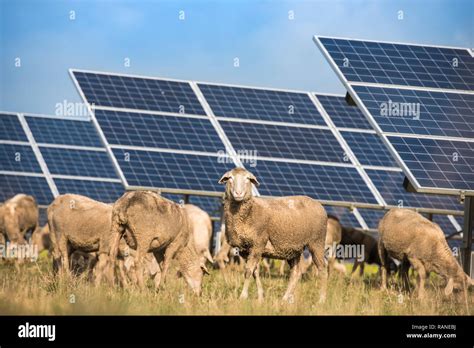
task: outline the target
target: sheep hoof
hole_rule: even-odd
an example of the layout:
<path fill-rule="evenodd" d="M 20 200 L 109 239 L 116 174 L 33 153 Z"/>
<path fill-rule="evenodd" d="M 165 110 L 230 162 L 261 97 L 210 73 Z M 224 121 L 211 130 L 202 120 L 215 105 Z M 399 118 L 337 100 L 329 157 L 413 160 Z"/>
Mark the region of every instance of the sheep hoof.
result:
<path fill-rule="evenodd" d="M 244 300 L 248 299 L 248 293 L 242 293 L 239 298 L 240 300 Z"/>

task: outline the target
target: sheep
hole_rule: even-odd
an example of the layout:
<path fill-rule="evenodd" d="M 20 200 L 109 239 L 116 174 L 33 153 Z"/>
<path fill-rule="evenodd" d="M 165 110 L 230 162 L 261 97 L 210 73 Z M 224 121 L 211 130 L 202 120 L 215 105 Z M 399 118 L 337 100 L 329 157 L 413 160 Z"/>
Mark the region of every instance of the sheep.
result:
<path fill-rule="evenodd" d="M 207 269 L 200 259 L 200 255 L 196 251 L 189 218 L 185 210 L 182 206 L 171 201 L 152 191 L 134 191 L 127 192 L 114 203 L 112 214 L 111 241 L 109 256 L 112 261 L 116 260 L 120 239 L 126 231 L 130 233 L 131 240 L 126 238 L 126 242 L 129 246 L 132 240 L 136 248 L 135 265 L 137 273 L 137 281 L 140 288 L 144 289 L 143 272 L 143 260 L 146 252 L 153 252 L 158 262 L 161 266 L 161 280 L 164 284 L 172 258 L 176 258 L 180 272 L 196 295 L 200 295 L 203 273 L 208 273 Z"/>
<path fill-rule="evenodd" d="M 37 203 L 34 197 L 23 194 L 17 194 L 0 206 L 0 232 L 3 236 L 3 240 L 8 239 L 10 242 L 18 244 L 26 244 L 25 234 L 30 231 L 34 231 L 38 225 L 39 217 L 39 212 Z"/>
<path fill-rule="evenodd" d="M 365 264 L 376 264 L 381 266 L 381 262 L 378 251 L 378 243 L 377 239 L 370 235 L 359 230 L 355 229 L 351 227 L 342 226 L 342 236 L 340 244 L 343 245 L 357 245 L 363 246 L 364 256 L 362 260 L 355 258 L 351 273 L 353 279 L 357 276 L 362 276 L 364 273 Z M 389 265 L 390 270 L 396 270 L 397 267 L 391 258 L 388 259 Z M 358 268 L 360 272 L 356 272 Z"/>
<path fill-rule="evenodd" d="M 439 226 L 416 212 L 402 208 L 397 208 L 389 210 L 379 223 L 378 227 L 380 236 L 378 246 L 380 259 L 382 264 L 382 290 L 387 288 L 387 272 L 388 264 L 387 260 L 389 256 L 402 262 L 409 261 L 418 275 L 416 291 L 420 300 L 426 296 L 424 286 L 427 273 L 434 271 L 441 275 L 447 282 L 444 292 L 446 296 L 452 295 L 453 289 L 463 289 L 467 297 L 467 287 L 474 284 L 469 275 L 465 274 L 453 255 L 447 243 L 443 232 Z"/>
<path fill-rule="evenodd" d="M 98 252 L 100 244 L 105 244 L 109 243 L 112 212 L 112 206 L 101 202 L 96 201 L 84 196 L 73 194 L 66 194 L 56 197 L 47 209 L 48 223 L 52 245 L 53 263 L 54 271 L 60 266 L 60 271 L 69 275 L 70 267 L 70 257 L 76 251 L 80 251 L 85 253 Z M 99 255 L 99 258 L 104 255 Z"/>
<path fill-rule="evenodd" d="M 203 263 L 207 260 L 213 265 L 214 261 L 211 255 L 209 248 L 211 242 L 212 234 L 212 222 L 210 216 L 204 211 L 198 207 L 194 205 L 190 204 L 185 204 L 184 207 L 187 214 L 191 223 L 195 246 L 197 251 L 201 256 Z"/>
<path fill-rule="evenodd" d="M 242 168 L 235 168 L 225 173 L 218 182 L 225 185 L 224 210 L 226 236 L 230 245 L 239 248 L 240 254 L 246 258 L 244 285 L 240 296 L 241 300 L 248 298 L 249 276 L 253 275 L 257 285 L 258 301 L 263 300 L 263 290 L 259 275 L 259 262 L 262 257 L 276 258 L 289 261 L 291 272 L 288 288 L 283 297 L 283 301 L 291 301 L 295 287 L 301 276 L 299 269 L 300 257 L 305 246 L 313 256 L 313 261 L 320 274 L 322 281 L 320 297 L 321 302 L 325 300 L 327 273 L 324 257 L 324 248 L 327 226 L 327 213 L 320 203 L 306 196 L 294 196 L 275 198 L 252 197 L 252 185 L 259 186 L 257 178 L 250 172 Z"/>
<path fill-rule="evenodd" d="M 42 227 L 38 226 L 32 234 L 30 242 L 34 245 L 36 245 L 38 249 L 38 253 L 39 253 L 44 250 L 51 250 L 51 239 L 50 237 L 48 224 L 46 224 Z"/>

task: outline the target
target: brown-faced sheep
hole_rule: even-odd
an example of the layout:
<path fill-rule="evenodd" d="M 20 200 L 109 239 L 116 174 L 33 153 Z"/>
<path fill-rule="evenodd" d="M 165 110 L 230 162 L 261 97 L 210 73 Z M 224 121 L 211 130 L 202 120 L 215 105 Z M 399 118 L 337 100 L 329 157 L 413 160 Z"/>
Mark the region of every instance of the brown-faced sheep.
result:
<path fill-rule="evenodd" d="M 291 273 L 288 287 L 283 299 L 287 301 L 292 299 L 294 290 L 301 275 L 299 268 L 300 258 L 305 246 L 309 249 L 322 280 L 320 301 L 325 301 L 327 272 L 324 257 L 324 248 L 327 226 L 327 215 L 322 205 L 309 197 L 299 196 L 271 198 L 252 197 L 252 185 L 259 185 L 256 177 L 248 171 L 242 168 L 236 168 L 223 175 L 219 182 L 226 185 L 224 203 L 224 211 L 226 230 L 226 236 L 230 245 L 239 248 L 240 254 L 246 258 L 244 285 L 240 297 L 244 299 L 248 297 L 248 289 L 251 275 L 256 279 L 259 300 L 263 300 L 263 290 L 260 279 L 258 266 L 262 257 L 274 258 L 288 260 L 291 269 Z"/>
<path fill-rule="evenodd" d="M 197 251 L 201 256 L 201 257 L 204 264 L 206 260 L 213 264 L 214 262 L 209 249 L 211 241 L 212 235 L 212 222 L 210 216 L 205 211 L 194 205 L 190 204 L 185 204 L 184 207 L 191 223 L 195 246 Z"/>
<path fill-rule="evenodd" d="M 136 247 L 135 264 L 139 288 L 144 288 L 143 271 L 145 254 L 152 251 L 157 259 L 158 264 L 162 264 L 161 271 L 161 281 L 165 282 L 172 258 L 177 260 L 179 270 L 188 284 L 196 294 L 200 294 L 203 274 L 207 269 L 201 261 L 194 245 L 192 231 L 188 216 L 184 208 L 153 191 L 135 191 L 126 193 L 116 201 L 113 207 L 111 232 L 112 238 L 110 256 L 112 260 L 116 260 L 120 238 L 128 231 Z M 131 241 L 126 238 L 126 242 L 130 245 Z"/>
<path fill-rule="evenodd" d="M 401 208 L 395 208 L 386 213 L 379 223 L 379 253 L 382 265 L 382 289 L 387 287 L 387 260 L 389 256 L 402 262 L 408 260 L 418 274 L 417 290 L 419 298 L 423 298 L 425 294 L 424 286 L 427 273 L 434 271 L 442 276 L 447 282 L 444 292 L 447 297 L 456 289 L 463 289 L 467 294 L 467 287 L 473 283 L 469 276 L 465 274 L 453 255 L 447 243 L 443 232 L 439 226 L 416 212 Z"/>
<path fill-rule="evenodd" d="M 34 197 L 23 194 L 18 194 L 8 200 L 2 205 L 0 207 L 0 233 L 4 235 L 3 239 L 7 239 L 13 243 L 22 244 L 26 243 L 24 236 L 29 231 L 34 231 L 38 225 L 39 213 L 37 202 Z"/>

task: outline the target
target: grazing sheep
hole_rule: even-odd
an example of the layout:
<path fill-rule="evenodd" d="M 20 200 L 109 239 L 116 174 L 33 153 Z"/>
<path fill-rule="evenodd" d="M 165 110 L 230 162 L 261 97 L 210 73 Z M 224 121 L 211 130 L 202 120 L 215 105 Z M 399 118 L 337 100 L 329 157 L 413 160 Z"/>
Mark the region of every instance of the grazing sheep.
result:
<path fill-rule="evenodd" d="M 209 250 L 210 245 L 212 236 L 212 222 L 210 217 L 205 211 L 194 205 L 190 204 L 185 204 L 184 206 L 185 210 L 188 215 L 191 224 L 196 250 L 201 256 L 203 264 L 207 260 L 213 265 L 214 261 Z"/>
<path fill-rule="evenodd" d="M 32 234 L 31 238 L 31 242 L 32 244 L 37 246 L 38 250 L 39 253 L 44 250 L 51 250 L 52 245 L 51 244 L 51 240 L 49 232 L 49 228 L 48 224 L 46 224 L 42 227 L 38 226 Z"/>
<path fill-rule="evenodd" d="M 401 208 L 395 208 L 386 213 L 379 223 L 379 230 L 380 238 L 378 246 L 382 267 L 382 289 L 387 287 L 387 270 L 388 266 L 387 259 L 390 256 L 402 262 L 408 260 L 418 274 L 417 290 L 419 298 L 424 298 L 424 284 L 427 273 L 432 271 L 441 275 L 447 282 L 444 292 L 446 296 L 450 295 L 454 289 L 462 289 L 467 296 L 467 287 L 474 284 L 469 275 L 465 274 L 453 255 L 447 243 L 443 232 L 439 226 L 416 212 Z"/>
<path fill-rule="evenodd" d="M 304 247 L 308 247 L 314 262 L 322 278 L 322 284 L 320 301 L 325 301 L 327 272 L 324 259 L 324 248 L 327 226 L 327 215 L 322 205 L 309 197 L 299 196 L 271 198 L 252 197 L 252 184 L 258 186 L 259 184 L 255 176 L 243 168 L 236 168 L 223 175 L 219 182 L 226 185 L 224 203 L 224 211 L 226 231 L 226 236 L 230 245 L 239 248 L 240 254 L 246 258 L 244 285 L 240 296 L 243 300 L 248 297 L 248 289 L 251 275 L 256 279 L 259 300 L 263 300 L 263 290 L 259 275 L 259 263 L 262 257 L 274 258 L 288 260 L 291 270 L 291 274 L 288 287 L 283 299 L 288 301 L 292 299 L 294 290 L 301 275 L 299 268 L 300 257 L 303 252 Z"/>
<path fill-rule="evenodd" d="M 176 258 L 180 272 L 194 292 L 200 295 L 203 271 L 207 273 L 207 269 L 201 261 L 194 245 L 192 230 L 187 213 L 183 207 L 171 201 L 152 191 L 135 191 L 126 193 L 117 200 L 113 207 L 111 233 L 112 237 L 111 248 L 109 254 L 112 260 L 116 260 L 120 238 L 128 231 L 136 247 L 135 264 L 139 288 L 144 288 L 143 273 L 145 253 L 153 252 L 159 265 L 161 263 L 161 281 L 164 282 L 172 259 Z M 131 240 L 125 237 L 126 243 L 130 245 Z"/>
<path fill-rule="evenodd" d="M 110 242 L 110 232 L 112 212 L 112 206 L 101 202 L 96 201 L 84 196 L 73 194 L 65 194 L 57 197 L 50 205 L 47 211 L 50 236 L 53 248 L 53 266 L 55 270 L 60 264 L 62 272 L 69 273 L 71 263 L 70 258 L 74 251 L 78 251 L 86 253 L 97 252 L 101 243 L 105 244 Z"/>
<path fill-rule="evenodd" d="M 376 264 L 381 266 L 380 258 L 378 253 L 377 244 L 378 244 L 377 239 L 359 230 L 349 227 L 342 226 L 342 236 L 340 244 L 343 245 L 352 245 L 363 246 L 364 255 L 362 260 L 355 258 L 351 273 L 353 277 L 358 276 L 356 275 L 362 276 L 364 273 L 365 264 Z M 392 260 L 390 258 L 388 261 L 391 269 L 396 267 Z M 359 274 L 355 271 L 359 268 Z"/>
<path fill-rule="evenodd" d="M 27 232 L 35 230 L 38 225 L 39 213 L 37 202 L 34 197 L 23 194 L 18 194 L 8 200 L 2 205 L 0 207 L 0 232 L 3 236 L 3 240 L 8 239 L 10 242 L 20 244 L 26 244 L 26 241 L 24 237 Z"/>

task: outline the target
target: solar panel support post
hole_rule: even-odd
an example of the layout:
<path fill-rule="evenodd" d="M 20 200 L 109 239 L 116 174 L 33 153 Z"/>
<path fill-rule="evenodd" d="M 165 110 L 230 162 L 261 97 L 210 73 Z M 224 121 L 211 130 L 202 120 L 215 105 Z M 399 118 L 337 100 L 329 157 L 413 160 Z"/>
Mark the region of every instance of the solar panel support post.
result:
<path fill-rule="evenodd" d="M 472 238 L 474 226 L 474 196 L 466 196 L 464 203 L 465 204 L 464 217 L 463 237 L 462 252 L 463 268 L 466 273 L 470 275 L 472 244 Z"/>
<path fill-rule="evenodd" d="M 185 194 L 183 198 L 184 198 L 184 204 L 189 204 L 189 200 L 190 196 L 187 194 Z"/>

